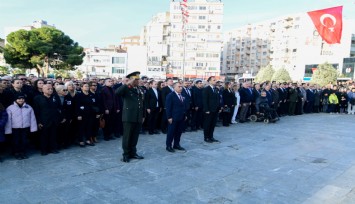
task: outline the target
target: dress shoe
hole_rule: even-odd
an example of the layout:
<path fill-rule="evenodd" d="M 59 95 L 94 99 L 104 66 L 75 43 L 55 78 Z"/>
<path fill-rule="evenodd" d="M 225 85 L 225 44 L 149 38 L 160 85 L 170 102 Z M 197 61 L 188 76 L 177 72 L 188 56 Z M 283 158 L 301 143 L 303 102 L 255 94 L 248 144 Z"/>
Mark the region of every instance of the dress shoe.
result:
<path fill-rule="evenodd" d="M 144 159 L 144 157 L 137 154 L 134 155 L 129 157 L 129 158 L 136 159 Z"/>
<path fill-rule="evenodd" d="M 212 139 L 206 138 L 203 140 L 208 143 L 212 143 L 214 141 L 210 140 Z"/>
<path fill-rule="evenodd" d="M 28 159 L 29 157 L 25 154 L 23 154 L 21 155 L 22 159 Z"/>
<path fill-rule="evenodd" d="M 48 153 L 46 152 L 41 152 L 41 155 L 44 156 L 48 155 Z"/>
<path fill-rule="evenodd" d="M 154 133 L 153 132 L 149 132 L 149 135 L 154 135 Z"/>
<path fill-rule="evenodd" d="M 20 154 L 16 154 L 15 157 L 17 160 L 22 160 L 23 159 L 21 155 Z"/>
<path fill-rule="evenodd" d="M 60 152 L 56 150 L 55 150 L 50 153 L 54 154 L 59 154 Z"/>
<path fill-rule="evenodd" d="M 184 148 L 180 146 L 174 146 L 173 149 L 184 151 L 185 151 L 185 148 Z"/>
<path fill-rule="evenodd" d="M 154 131 L 154 134 L 160 134 L 160 132 L 158 131 Z"/>
<path fill-rule="evenodd" d="M 94 146 L 96 145 L 92 142 L 86 142 L 86 145 L 93 146 Z"/>
<path fill-rule="evenodd" d="M 120 160 L 123 162 L 128 163 L 130 160 L 128 156 L 122 156 L 124 157 Z"/>
<path fill-rule="evenodd" d="M 213 142 L 219 142 L 221 141 L 214 139 L 216 138 L 213 138 L 209 139 Z"/>
<path fill-rule="evenodd" d="M 176 151 L 171 147 L 166 147 L 166 149 L 167 151 L 172 153 Z"/>

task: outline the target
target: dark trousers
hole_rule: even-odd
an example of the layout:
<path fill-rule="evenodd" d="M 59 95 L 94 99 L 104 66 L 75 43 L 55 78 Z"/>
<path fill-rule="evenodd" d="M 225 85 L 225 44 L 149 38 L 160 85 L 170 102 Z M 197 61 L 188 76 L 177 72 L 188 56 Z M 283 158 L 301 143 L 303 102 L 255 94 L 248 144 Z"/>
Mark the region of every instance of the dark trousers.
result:
<path fill-rule="evenodd" d="M 296 104 L 298 103 L 294 102 L 289 102 L 289 115 L 294 115 L 295 114 Z"/>
<path fill-rule="evenodd" d="M 100 124 L 100 118 L 96 118 L 96 114 L 92 116 L 93 119 L 92 120 L 91 129 L 89 133 L 91 138 L 97 137 Z"/>
<path fill-rule="evenodd" d="M 149 109 L 151 110 L 150 114 L 146 114 L 148 115 L 148 122 L 147 120 L 148 124 L 148 127 L 149 133 L 154 133 L 155 130 L 156 132 L 157 122 L 157 121 L 159 113 L 160 108 L 152 108 L 154 109 Z"/>
<path fill-rule="evenodd" d="M 222 117 L 223 123 L 222 121 L 223 126 L 229 126 L 229 125 L 231 121 L 231 117 L 232 109 L 233 108 L 229 107 L 230 108 L 229 112 L 222 112 Z"/>
<path fill-rule="evenodd" d="M 12 140 L 13 152 L 15 155 L 18 154 L 25 154 L 27 149 L 26 147 L 27 145 L 27 138 L 29 134 L 30 130 L 30 128 L 13 128 L 12 131 Z"/>
<path fill-rule="evenodd" d="M 249 103 L 242 103 L 241 107 L 240 116 L 240 121 L 246 121 L 247 116 L 249 111 L 249 107 L 250 107 Z"/>
<path fill-rule="evenodd" d="M 42 128 L 41 133 L 40 144 L 41 142 L 41 152 L 44 153 L 50 152 L 53 151 L 57 151 L 57 125 L 53 124 L 50 125 Z"/>
<path fill-rule="evenodd" d="M 89 116 L 84 116 L 83 115 L 82 120 L 78 121 L 79 126 L 78 135 L 78 141 L 80 142 L 84 142 L 91 139 L 90 138 L 92 133 L 92 118 Z"/>
<path fill-rule="evenodd" d="M 213 137 L 214 130 L 216 125 L 218 113 L 216 112 L 211 112 L 208 114 L 204 113 L 205 118 L 204 119 L 204 138 L 207 139 L 212 139 Z"/>
<path fill-rule="evenodd" d="M 161 129 L 163 133 L 166 133 L 168 124 L 166 112 L 166 111 L 164 108 L 162 115 L 161 125 Z"/>
<path fill-rule="evenodd" d="M 60 123 L 58 127 L 58 137 L 57 135 L 58 145 L 60 147 L 67 147 L 71 144 L 71 140 L 72 140 L 70 136 L 69 131 L 70 121 L 65 121 L 64 123 Z"/>
<path fill-rule="evenodd" d="M 118 122 L 117 124 L 119 114 L 111 111 L 110 112 L 109 114 L 104 114 L 105 126 L 103 129 L 104 137 L 105 139 L 109 139 L 112 138 L 112 134 L 115 134 L 115 137 L 118 133 L 119 135 L 119 127 Z"/>
<path fill-rule="evenodd" d="M 166 145 L 167 147 L 171 147 L 173 142 L 173 146 L 175 147 L 180 146 L 180 141 L 181 135 L 185 125 L 185 121 L 184 120 L 176 121 L 173 120 L 172 124 L 169 124 L 168 129 L 166 141 Z"/>
<path fill-rule="evenodd" d="M 197 109 L 199 110 L 193 110 L 192 113 L 191 125 L 192 129 L 198 129 L 203 128 L 203 113 L 202 108 Z"/>
<path fill-rule="evenodd" d="M 135 155 L 137 151 L 136 146 L 138 141 L 139 135 L 139 133 L 141 129 L 142 124 L 141 123 L 123 122 L 123 135 L 122 144 L 123 152 L 123 156 L 133 156 Z"/>
<path fill-rule="evenodd" d="M 185 123 L 184 127 L 183 131 L 184 129 L 184 131 L 188 129 L 189 125 L 191 128 L 191 109 L 187 109 L 185 115 L 186 113 L 186 117 L 187 119 L 183 122 Z"/>
<path fill-rule="evenodd" d="M 307 103 L 306 101 L 305 107 L 305 111 L 303 112 L 308 113 L 312 113 L 313 111 L 313 107 L 314 101 L 308 101 Z"/>

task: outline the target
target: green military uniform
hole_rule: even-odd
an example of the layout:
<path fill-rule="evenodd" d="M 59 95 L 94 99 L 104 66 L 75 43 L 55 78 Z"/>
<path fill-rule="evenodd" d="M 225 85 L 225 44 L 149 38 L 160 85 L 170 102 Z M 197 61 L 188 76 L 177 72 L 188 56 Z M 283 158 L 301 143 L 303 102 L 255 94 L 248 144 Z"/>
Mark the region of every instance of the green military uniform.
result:
<path fill-rule="evenodd" d="M 122 119 L 123 125 L 123 138 L 122 142 L 123 154 L 123 160 L 128 159 L 128 161 L 124 161 L 129 163 L 129 158 L 136 158 L 133 156 L 137 155 L 136 145 L 137 145 L 139 134 L 143 120 L 144 116 L 144 105 L 143 101 L 144 99 L 144 95 L 142 91 L 139 87 L 135 87 L 128 85 L 123 85 L 116 90 L 116 94 L 120 95 L 122 97 L 123 101 Z"/>

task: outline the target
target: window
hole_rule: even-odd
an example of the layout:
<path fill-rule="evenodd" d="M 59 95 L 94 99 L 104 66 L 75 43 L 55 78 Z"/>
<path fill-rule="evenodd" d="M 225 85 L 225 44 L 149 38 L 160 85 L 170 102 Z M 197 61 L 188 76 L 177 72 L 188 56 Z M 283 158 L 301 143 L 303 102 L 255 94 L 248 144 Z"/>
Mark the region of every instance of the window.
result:
<path fill-rule="evenodd" d="M 206 6 L 201 6 L 200 5 L 199 10 L 206 10 Z"/>
<path fill-rule="evenodd" d="M 123 57 L 112 57 L 112 64 L 124 64 L 125 62 L 125 58 Z"/>
<path fill-rule="evenodd" d="M 199 20 L 205 20 L 206 18 L 206 16 L 199 16 Z"/>
<path fill-rule="evenodd" d="M 112 73 L 115 74 L 125 74 L 125 68 L 119 67 L 112 67 Z"/>
<path fill-rule="evenodd" d="M 204 53 L 198 53 L 197 52 L 196 57 L 204 57 Z"/>
<path fill-rule="evenodd" d="M 202 67 L 203 65 L 203 63 L 197 62 L 196 65 L 198 67 Z"/>
<path fill-rule="evenodd" d="M 205 29 L 205 25 L 199 25 L 198 28 L 201 29 Z"/>

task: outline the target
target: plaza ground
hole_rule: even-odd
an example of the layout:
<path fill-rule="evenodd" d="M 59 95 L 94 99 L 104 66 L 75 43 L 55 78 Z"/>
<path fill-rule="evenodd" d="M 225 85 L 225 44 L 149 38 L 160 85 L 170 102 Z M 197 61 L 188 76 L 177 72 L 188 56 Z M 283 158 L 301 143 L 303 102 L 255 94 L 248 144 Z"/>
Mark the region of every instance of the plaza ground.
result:
<path fill-rule="evenodd" d="M 165 149 L 165 135 L 141 135 L 138 146 L 138 152 L 144 156 L 145 160 L 132 160 L 129 164 L 121 162 L 121 139 L 106 142 L 102 140 L 94 147 L 79 148 L 73 147 L 58 154 L 42 156 L 36 151 L 29 159 L 19 161 L 8 157 L 0 166 L 0 196 L 2 204 L 27 203 L 86 203 L 217 203 L 283 203 L 287 204 L 298 203 L 355 203 L 355 115 L 310 114 L 308 115 L 284 117 L 275 124 L 251 123 L 235 124 L 228 127 L 216 127 L 215 138 L 222 142 L 210 144 L 203 142 L 202 131 L 183 134 L 181 145 L 188 150 L 184 152 L 169 153 Z"/>

